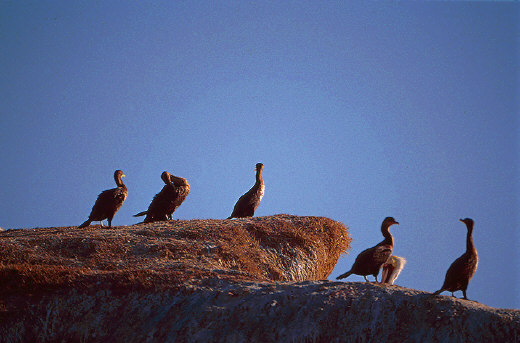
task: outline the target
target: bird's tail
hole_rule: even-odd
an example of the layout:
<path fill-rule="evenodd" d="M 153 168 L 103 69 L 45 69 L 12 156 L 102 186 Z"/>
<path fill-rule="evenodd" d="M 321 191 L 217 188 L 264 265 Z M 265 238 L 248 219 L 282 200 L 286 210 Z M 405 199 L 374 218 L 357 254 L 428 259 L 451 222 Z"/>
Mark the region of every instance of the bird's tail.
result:
<path fill-rule="evenodd" d="M 351 275 L 352 274 L 354 273 L 350 271 L 349 271 L 345 273 L 340 275 L 336 278 L 337 280 L 346 278 L 347 277 Z"/>
<path fill-rule="evenodd" d="M 137 217 L 146 215 L 148 214 L 147 211 L 142 211 L 144 212 L 141 212 L 137 214 L 133 215 L 133 217 Z"/>
<path fill-rule="evenodd" d="M 89 218 L 88 220 L 87 220 L 79 226 L 77 227 L 80 228 L 86 227 L 90 225 L 91 221 Z"/>

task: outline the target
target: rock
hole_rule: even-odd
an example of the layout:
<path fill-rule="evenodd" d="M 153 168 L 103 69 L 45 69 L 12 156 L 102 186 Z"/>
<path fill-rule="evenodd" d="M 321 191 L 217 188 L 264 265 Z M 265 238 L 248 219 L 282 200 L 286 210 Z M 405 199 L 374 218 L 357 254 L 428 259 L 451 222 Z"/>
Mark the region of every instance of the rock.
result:
<path fill-rule="evenodd" d="M 520 336 L 520 310 L 494 309 L 474 302 L 393 286 L 366 283 L 321 281 L 330 274 L 340 254 L 349 247 L 350 241 L 346 226 L 326 218 L 279 215 L 275 216 L 232 220 L 200 220 L 163 222 L 111 228 L 54 228 L 7 231 L 0 236 L 0 337 L 2 342 L 54 342 L 77 341 L 100 342 L 244 342 L 307 341 L 328 342 L 359 341 L 396 342 L 409 341 L 424 342 L 513 341 Z"/>

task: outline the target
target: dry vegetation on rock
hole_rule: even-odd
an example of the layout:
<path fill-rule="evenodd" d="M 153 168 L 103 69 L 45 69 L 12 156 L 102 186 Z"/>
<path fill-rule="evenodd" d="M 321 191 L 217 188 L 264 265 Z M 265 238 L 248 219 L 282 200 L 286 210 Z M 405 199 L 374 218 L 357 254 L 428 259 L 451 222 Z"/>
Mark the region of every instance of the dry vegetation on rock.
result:
<path fill-rule="evenodd" d="M 333 269 L 339 255 L 349 247 L 350 238 L 344 225 L 324 217 L 300 217 L 284 215 L 229 220 L 181 220 L 169 222 L 159 222 L 111 228 L 96 226 L 79 229 L 74 227 L 15 230 L 4 232 L 0 235 L 0 281 L 4 294 L 31 293 L 63 288 L 88 288 L 99 282 L 114 288 L 148 288 L 162 289 L 174 287 L 187 281 L 213 277 L 236 280 L 303 281 L 325 279 Z"/>

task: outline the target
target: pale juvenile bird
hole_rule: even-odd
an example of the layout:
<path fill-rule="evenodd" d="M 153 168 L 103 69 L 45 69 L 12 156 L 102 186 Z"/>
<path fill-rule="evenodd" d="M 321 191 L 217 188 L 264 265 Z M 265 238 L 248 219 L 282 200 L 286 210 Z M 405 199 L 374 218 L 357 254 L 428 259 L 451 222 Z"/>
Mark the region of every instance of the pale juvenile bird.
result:
<path fill-rule="evenodd" d="M 397 278 L 406 264 L 406 260 L 405 258 L 392 255 L 382 266 L 382 272 L 381 283 L 394 284 L 394 282 Z"/>

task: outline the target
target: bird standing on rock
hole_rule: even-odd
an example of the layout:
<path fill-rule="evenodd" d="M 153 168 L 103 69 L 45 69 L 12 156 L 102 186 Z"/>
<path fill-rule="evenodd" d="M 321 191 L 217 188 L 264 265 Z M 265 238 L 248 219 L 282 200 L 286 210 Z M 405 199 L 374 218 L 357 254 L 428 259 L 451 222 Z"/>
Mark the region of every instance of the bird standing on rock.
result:
<path fill-rule="evenodd" d="M 474 225 L 474 221 L 470 218 L 458 219 L 465 224 L 467 228 L 466 248 L 466 252 L 453 262 L 447 271 L 443 286 L 433 294 L 437 295 L 444 291 L 450 291 L 454 297 L 454 291 L 461 290 L 463 293 L 463 298 L 467 300 L 466 292 L 469 282 L 476 271 L 478 264 L 478 254 L 473 242 L 472 234 Z"/>
<path fill-rule="evenodd" d="M 239 198 L 235 205 L 231 215 L 226 219 L 248 217 L 252 217 L 255 211 L 258 207 L 264 194 L 265 187 L 262 176 L 263 167 L 263 163 L 256 163 L 256 181 L 253 187 L 247 192 Z"/>
<path fill-rule="evenodd" d="M 122 181 L 122 177 L 126 177 L 121 170 L 116 170 L 114 173 L 114 177 L 117 187 L 112 189 L 106 190 L 99 194 L 97 199 L 92 209 L 88 219 L 77 228 L 81 228 L 89 226 L 92 221 L 100 221 L 103 226 L 102 220 L 107 219 L 108 221 L 108 226 L 111 227 L 111 222 L 115 214 L 123 204 L 128 194 L 127 188 Z"/>
<path fill-rule="evenodd" d="M 374 247 L 362 251 L 357 257 L 353 265 L 349 271 L 337 277 L 336 279 L 342 279 L 352 275 L 350 274 L 362 275 L 368 283 L 367 275 L 373 275 L 378 283 L 377 276 L 381 267 L 391 257 L 393 250 L 393 237 L 389 231 L 389 226 L 396 224 L 400 224 L 392 217 L 386 217 L 382 223 L 381 227 L 381 231 L 385 239 Z"/>
<path fill-rule="evenodd" d="M 136 217 L 146 215 L 144 221 L 145 223 L 170 220 L 172 214 L 186 198 L 189 192 L 190 187 L 186 179 L 172 175 L 166 171 L 161 174 L 161 178 L 165 184 L 160 192 L 155 195 L 147 210 L 134 215 Z"/>
<path fill-rule="evenodd" d="M 175 189 L 175 195 L 172 201 L 168 210 L 167 218 L 171 220 L 173 212 L 184 202 L 188 195 L 190 190 L 190 186 L 188 182 L 185 178 L 179 177 L 170 174 L 170 179 Z"/>
<path fill-rule="evenodd" d="M 397 278 L 404 267 L 406 263 L 406 259 L 405 258 L 392 255 L 387 261 L 383 264 L 382 269 L 381 283 L 394 284 L 394 282 Z"/>

